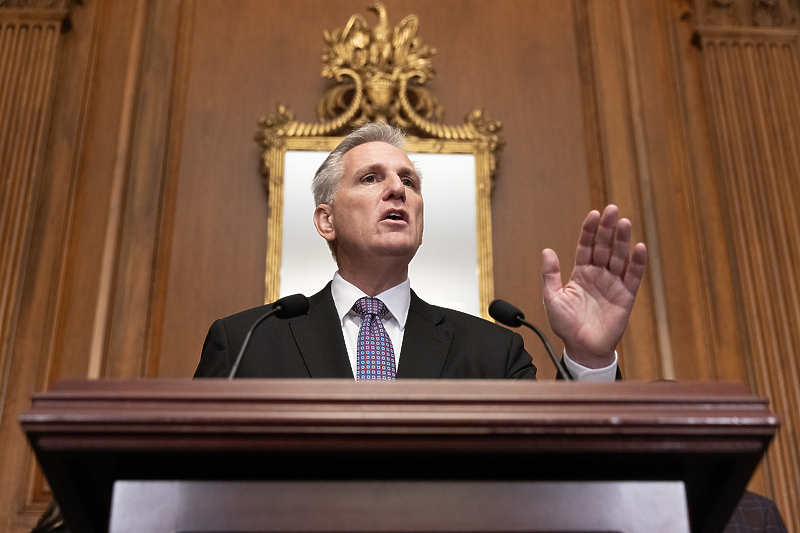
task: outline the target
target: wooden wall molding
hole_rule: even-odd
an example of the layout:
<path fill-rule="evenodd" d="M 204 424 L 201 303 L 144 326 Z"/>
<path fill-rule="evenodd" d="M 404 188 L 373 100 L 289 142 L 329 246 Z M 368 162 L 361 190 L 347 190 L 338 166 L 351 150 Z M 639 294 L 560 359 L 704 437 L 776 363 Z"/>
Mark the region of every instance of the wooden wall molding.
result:
<path fill-rule="evenodd" d="M 51 494 L 18 428 L 15 412 L 26 404 L 32 392 L 49 388 L 51 381 L 65 374 L 83 377 L 121 376 L 132 377 L 157 373 L 146 365 L 159 363 L 149 352 L 151 312 L 159 313 L 157 287 L 163 286 L 163 268 L 168 262 L 170 227 L 162 228 L 161 219 L 170 219 L 172 206 L 163 207 L 165 195 L 174 194 L 174 182 L 167 179 L 178 167 L 167 155 L 179 151 L 182 105 L 173 95 L 175 74 L 185 77 L 187 20 L 192 14 L 191 1 L 173 0 L 154 2 L 140 0 L 125 6 L 114 1 L 96 2 L 76 16 L 62 64 L 54 56 L 51 67 L 59 76 L 54 118 L 43 112 L 38 117 L 45 126 L 54 119 L 54 137 L 42 140 L 44 165 L 31 170 L 36 182 L 27 188 L 28 222 L 14 221 L 13 230 L 34 242 L 29 251 L 23 250 L 8 262 L 4 224 L 2 267 L 15 266 L 18 275 L 7 284 L 15 293 L 14 306 L 1 307 L 18 329 L 16 339 L 7 334 L 2 355 L 2 443 L 4 476 L 11 489 L 0 496 L 0 531 L 29 531 Z M 19 26 L 32 27 L 34 21 L 55 19 L 61 23 L 53 26 L 55 38 L 61 37 L 69 13 L 64 2 L 17 4 L 0 8 L 0 22 L 22 20 Z M 6 76 L 19 85 L 26 75 L 12 72 Z M 91 272 L 93 287 L 82 282 L 86 271 Z M 130 46 L 108 47 L 114 39 Z M 172 111 L 178 112 L 179 122 L 172 124 Z M 0 39 L 0 60 L 7 49 Z M 10 138 L 0 130 L 0 140 Z"/>
<path fill-rule="evenodd" d="M 642 170 L 647 174 L 646 154 L 641 154 L 634 142 L 641 122 L 631 104 L 632 99 L 640 98 L 639 88 L 635 82 L 635 65 L 630 64 L 623 27 L 627 23 L 623 18 L 621 2 L 593 2 L 586 0 L 574 0 L 576 37 L 581 46 L 578 51 L 582 82 L 582 92 L 587 158 L 591 172 L 589 179 L 594 205 L 615 203 L 633 222 L 638 234 L 635 239 L 646 240 L 649 249 L 658 243 L 642 234 L 646 232 L 643 209 L 643 193 L 640 180 Z M 666 348 L 659 336 L 665 318 L 657 303 L 661 291 L 660 282 L 652 276 L 654 262 L 651 254 L 648 260 L 648 274 L 637 298 L 637 305 L 619 351 L 622 365 L 628 378 L 641 379 L 655 379 L 663 376 L 662 348 Z"/>
<path fill-rule="evenodd" d="M 0 10 L 0 181 L 0 250 L 0 359 L 1 384 L 7 384 L 15 317 L 20 295 L 21 275 L 31 234 L 31 215 L 33 203 L 39 183 L 39 171 L 43 155 L 42 150 L 46 137 L 54 85 L 54 73 L 58 57 L 62 25 L 67 15 L 66 2 L 54 2 L 46 9 L 14 9 L 6 2 Z M 6 392 L 0 389 L 0 417 L 2 412 L 2 402 Z"/>
<path fill-rule="evenodd" d="M 149 3 L 141 56 L 137 66 L 141 67 L 136 85 L 135 115 L 131 124 L 131 137 L 127 155 L 129 163 L 124 175 L 125 185 L 124 202 L 119 213 L 119 240 L 108 259 L 114 271 L 112 288 L 101 296 L 110 307 L 106 322 L 96 324 L 105 335 L 106 343 L 93 345 L 103 362 L 103 369 L 97 376 L 114 377 L 139 377 L 157 375 L 159 353 L 154 349 L 160 339 L 153 339 L 153 335 L 160 335 L 158 326 L 153 324 L 152 315 L 162 312 L 163 294 L 156 294 L 156 288 L 163 285 L 169 260 L 169 249 L 162 246 L 161 239 L 170 239 L 175 166 L 172 159 L 177 151 L 181 124 L 172 124 L 173 113 L 183 114 L 184 79 L 186 66 L 185 34 L 191 31 L 190 19 L 192 2 L 172 0 Z"/>
<path fill-rule="evenodd" d="M 0 8 L 15 8 L 25 10 L 47 10 L 51 11 L 58 10 L 64 10 L 68 9 L 73 0 L 0 0 Z"/>
<path fill-rule="evenodd" d="M 2 443 L 4 471 L 10 486 L 20 487 L 19 493 L 27 496 L 28 491 L 21 489 L 29 483 L 28 469 L 24 467 L 28 462 L 13 459 L 25 456 L 24 442 L 8 442 L 9 429 L 16 426 L 15 411 L 20 381 L 25 379 L 18 373 L 21 364 L 32 369 L 38 368 L 39 359 L 28 361 L 14 349 L 18 330 L 20 308 L 24 306 L 23 295 L 32 240 L 38 237 L 34 234 L 35 214 L 42 189 L 48 188 L 42 172 L 45 159 L 64 31 L 69 27 L 68 15 L 71 2 L 66 0 L 36 1 L 7 1 L 0 1 L 0 251 L 0 398 L 0 425 L 3 429 Z M 3 497 L 0 506 L 3 525 L 20 518 L 24 521 L 39 512 L 29 499 L 17 503 L 21 508 L 20 515 L 7 515 L 9 501 Z"/>
<path fill-rule="evenodd" d="M 737 278 L 739 304 L 751 376 L 757 393 L 770 398 L 774 409 L 783 416 L 783 427 L 769 454 L 770 475 L 776 498 L 789 530 L 800 529 L 800 367 L 797 358 L 800 341 L 800 159 L 800 32 L 795 14 L 785 2 L 731 3 L 727 17 L 702 10 L 697 19 L 704 22 L 725 20 L 727 24 L 741 24 L 740 28 L 713 26 L 697 26 L 697 41 L 700 47 L 720 185 L 723 195 L 732 266 Z"/>
<path fill-rule="evenodd" d="M 699 0 L 695 2 L 696 18 L 697 24 L 702 27 L 770 28 L 779 28 L 796 27 L 798 23 L 798 5 L 792 0 Z"/>

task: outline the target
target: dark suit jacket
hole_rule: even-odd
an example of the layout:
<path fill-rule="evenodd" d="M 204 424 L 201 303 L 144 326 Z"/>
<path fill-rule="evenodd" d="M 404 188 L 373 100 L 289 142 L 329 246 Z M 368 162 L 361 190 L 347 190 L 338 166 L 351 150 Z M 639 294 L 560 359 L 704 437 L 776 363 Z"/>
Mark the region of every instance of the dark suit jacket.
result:
<path fill-rule="evenodd" d="M 536 370 L 519 334 L 474 316 L 427 304 L 412 291 L 410 305 L 397 372 L 397 378 L 467 378 L 472 379 L 535 378 Z M 237 373 L 237 377 L 280 378 L 353 378 L 339 319 L 329 285 L 310 298 L 309 314 L 287 320 L 271 318 L 257 328 Z M 266 305 L 241 312 L 214 322 L 209 330 L 195 377 L 222 377 L 227 375 L 251 325 L 271 307 Z"/>
<path fill-rule="evenodd" d="M 723 533 L 787 533 L 786 527 L 775 503 L 771 500 L 746 490 Z"/>

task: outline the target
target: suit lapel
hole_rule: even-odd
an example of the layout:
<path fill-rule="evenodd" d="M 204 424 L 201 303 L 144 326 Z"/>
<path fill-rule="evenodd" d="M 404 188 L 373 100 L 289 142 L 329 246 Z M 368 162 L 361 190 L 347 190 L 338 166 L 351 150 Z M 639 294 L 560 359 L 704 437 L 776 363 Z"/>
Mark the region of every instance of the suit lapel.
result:
<path fill-rule="evenodd" d="M 310 308 L 308 314 L 288 321 L 296 344 L 303 358 L 311 378 L 347 378 L 354 379 L 346 349 L 340 323 L 332 297 L 329 283 L 323 290 L 310 297 Z"/>
<path fill-rule="evenodd" d="M 452 340 L 452 333 L 441 323 L 444 317 L 436 308 L 418 298 L 412 289 L 409 311 L 405 329 L 397 373 L 397 378 L 414 379 L 428 378 L 433 379 L 440 377 Z"/>

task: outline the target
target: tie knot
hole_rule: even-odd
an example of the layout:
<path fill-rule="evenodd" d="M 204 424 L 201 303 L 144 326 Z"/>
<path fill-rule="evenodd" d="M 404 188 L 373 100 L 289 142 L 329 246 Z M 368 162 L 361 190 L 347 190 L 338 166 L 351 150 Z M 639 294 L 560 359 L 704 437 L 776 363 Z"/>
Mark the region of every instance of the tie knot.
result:
<path fill-rule="evenodd" d="M 369 315 L 377 316 L 382 319 L 388 312 L 388 309 L 380 299 L 372 297 L 363 297 L 355 302 L 352 309 L 362 317 L 362 319 Z"/>

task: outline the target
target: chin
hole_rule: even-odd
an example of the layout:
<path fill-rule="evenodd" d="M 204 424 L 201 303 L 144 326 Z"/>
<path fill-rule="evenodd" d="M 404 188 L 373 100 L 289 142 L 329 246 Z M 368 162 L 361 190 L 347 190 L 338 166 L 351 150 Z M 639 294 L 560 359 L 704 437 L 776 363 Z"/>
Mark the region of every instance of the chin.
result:
<path fill-rule="evenodd" d="M 386 245 L 383 249 L 383 255 L 395 257 L 408 257 L 409 262 L 416 253 L 420 245 L 416 243 L 395 243 Z"/>

